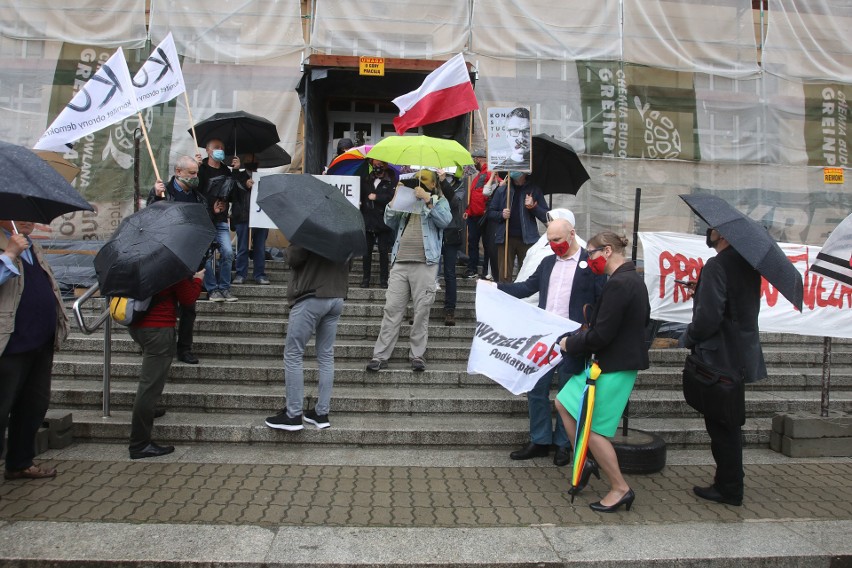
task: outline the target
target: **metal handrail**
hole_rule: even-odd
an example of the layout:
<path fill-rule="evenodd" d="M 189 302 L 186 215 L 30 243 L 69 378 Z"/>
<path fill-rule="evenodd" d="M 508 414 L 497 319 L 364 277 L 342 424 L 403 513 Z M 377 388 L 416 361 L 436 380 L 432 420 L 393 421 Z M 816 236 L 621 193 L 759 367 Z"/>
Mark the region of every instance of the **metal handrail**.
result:
<path fill-rule="evenodd" d="M 104 330 L 104 352 L 103 375 L 103 418 L 110 417 L 110 391 L 111 375 L 110 371 L 111 363 L 111 320 L 108 306 L 104 311 L 95 321 L 92 327 L 89 327 L 84 320 L 80 308 L 84 304 L 99 290 L 99 285 L 97 282 L 73 303 L 73 311 L 77 325 L 84 334 L 89 335 L 93 333 L 102 326 Z"/>

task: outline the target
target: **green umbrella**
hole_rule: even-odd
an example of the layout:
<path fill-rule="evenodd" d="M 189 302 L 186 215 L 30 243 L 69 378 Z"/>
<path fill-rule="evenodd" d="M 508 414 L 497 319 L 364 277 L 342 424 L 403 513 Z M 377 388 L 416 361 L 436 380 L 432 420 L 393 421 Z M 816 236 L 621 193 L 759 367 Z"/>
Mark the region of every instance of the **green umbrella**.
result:
<path fill-rule="evenodd" d="M 419 135 L 417 136 L 390 136 L 378 142 L 367 154 L 367 158 L 376 159 L 391 164 L 438 168 L 456 167 L 460 169 L 465 165 L 473 164 L 473 160 L 468 150 L 455 141 Z"/>

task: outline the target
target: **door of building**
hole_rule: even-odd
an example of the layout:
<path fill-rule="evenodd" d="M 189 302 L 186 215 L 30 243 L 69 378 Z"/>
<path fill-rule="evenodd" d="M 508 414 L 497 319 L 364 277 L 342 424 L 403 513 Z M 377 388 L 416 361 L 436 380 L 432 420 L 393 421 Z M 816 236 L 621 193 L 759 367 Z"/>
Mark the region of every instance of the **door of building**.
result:
<path fill-rule="evenodd" d="M 396 135 L 392 119 L 398 116 L 398 109 L 394 104 L 357 101 L 339 101 L 330 103 L 329 118 L 328 122 L 329 128 L 326 164 L 335 156 L 337 142 L 342 138 L 350 138 L 356 146 L 367 144 L 373 145 L 387 136 Z M 420 134 L 422 129 L 418 128 L 407 131 L 404 135 L 413 135 Z"/>

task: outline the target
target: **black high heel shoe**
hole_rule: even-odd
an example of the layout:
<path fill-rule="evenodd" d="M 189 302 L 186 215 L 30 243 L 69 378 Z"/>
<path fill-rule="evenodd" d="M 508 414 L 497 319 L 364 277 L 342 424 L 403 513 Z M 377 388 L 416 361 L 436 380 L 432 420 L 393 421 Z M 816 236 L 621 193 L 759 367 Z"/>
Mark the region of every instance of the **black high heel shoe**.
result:
<path fill-rule="evenodd" d="M 602 505 L 600 501 L 592 503 L 589 505 L 591 509 L 597 512 L 608 513 L 615 512 L 621 505 L 625 505 L 627 511 L 629 511 L 635 498 L 635 492 L 630 488 L 621 499 L 613 505 L 609 506 Z"/>
<path fill-rule="evenodd" d="M 600 472 L 598 464 L 592 458 L 587 458 L 581 475 L 579 484 L 576 488 L 572 486 L 567 492 L 572 496 L 572 503 L 574 497 L 584 489 L 588 483 L 592 474 L 594 474 L 597 479 L 600 479 Z"/>

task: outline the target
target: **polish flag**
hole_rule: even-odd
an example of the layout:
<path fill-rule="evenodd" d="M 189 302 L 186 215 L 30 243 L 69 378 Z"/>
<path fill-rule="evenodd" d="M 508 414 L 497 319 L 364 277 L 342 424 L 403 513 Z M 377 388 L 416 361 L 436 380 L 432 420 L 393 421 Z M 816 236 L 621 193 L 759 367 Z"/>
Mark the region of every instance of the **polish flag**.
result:
<path fill-rule="evenodd" d="M 429 74 L 418 89 L 396 98 L 392 101 L 400 110 L 400 115 L 393 120 L 397 134 L 401 135 L 409 129 L 451 118 L 479 108 L 472 86 L 463 54 L 459 53 Z"/>

